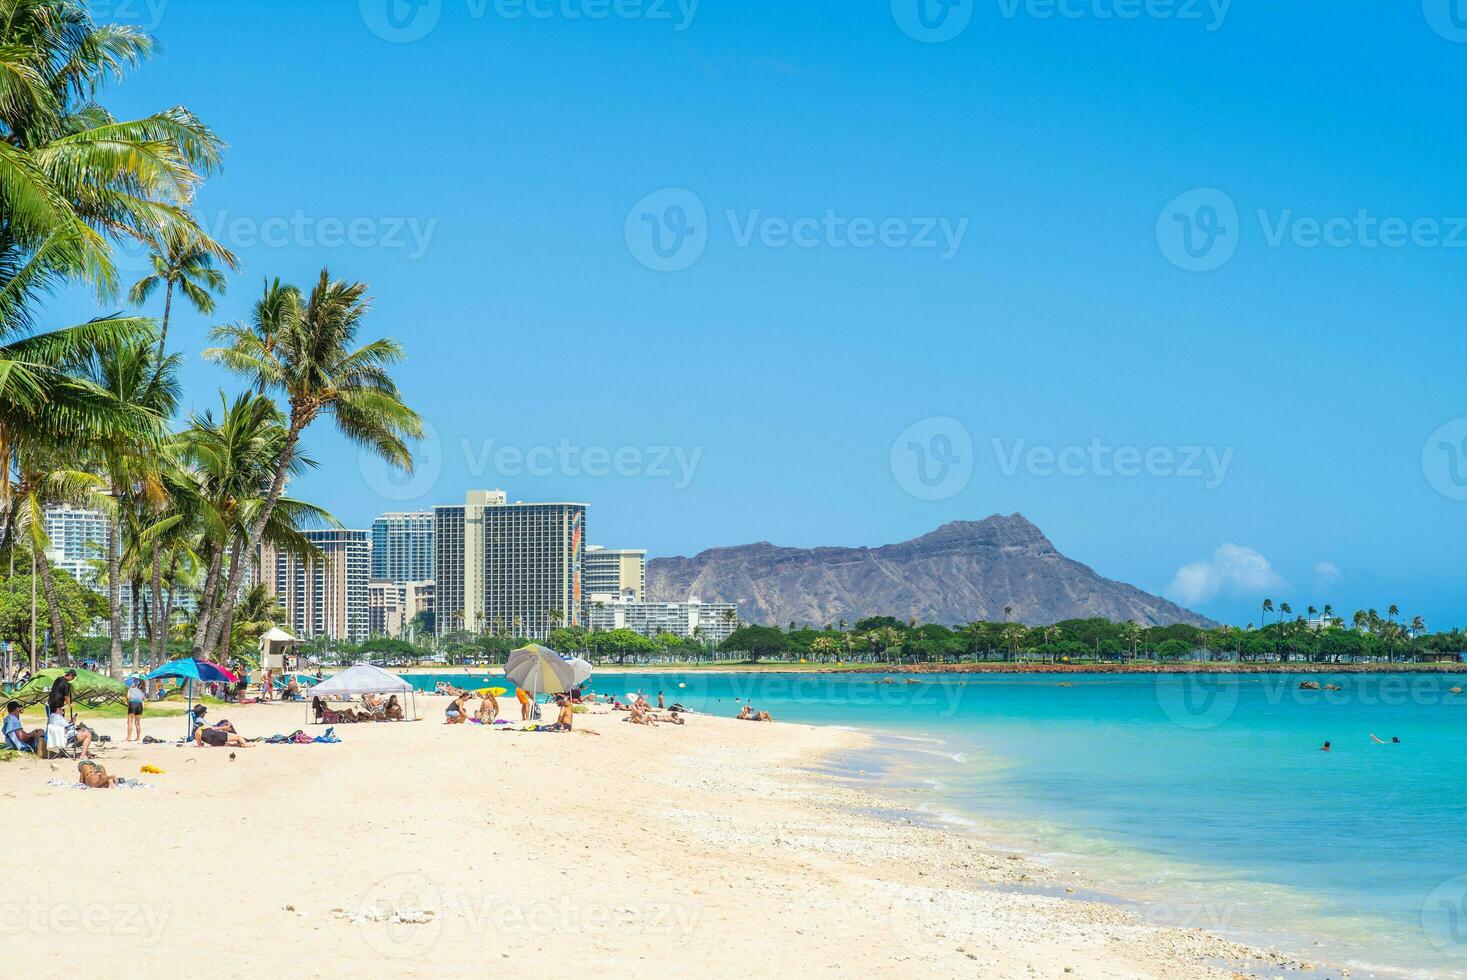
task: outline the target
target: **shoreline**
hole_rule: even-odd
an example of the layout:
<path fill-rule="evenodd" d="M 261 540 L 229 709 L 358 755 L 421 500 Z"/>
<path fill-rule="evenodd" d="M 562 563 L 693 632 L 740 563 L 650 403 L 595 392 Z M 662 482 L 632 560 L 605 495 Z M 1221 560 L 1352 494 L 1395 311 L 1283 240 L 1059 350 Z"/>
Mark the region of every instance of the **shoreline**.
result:
<path fill-rule="evenodd" d="M 423 695 L 415 724 L 338 726 L 339 746 L 265 746 L 233 750 L 111 743 L 100 758 L 113 774 L 136 776 L 141 763 L 161 767 L 152 790 L 75 791 L 47 786 L 46 779 L 66 776 L 68 764 L 22 760 L 0 767 L 0 794 L 49 826 L 103 820 L 143 847 L 150 860 L 99 859 L 86 848 L 58 848 L 47 857 L 57 880 L 75 883 L 63 896 L 36 895 L 23 916 L 7 915 L 15 973 L 43 969 L 60 941 L 77 957 L 125 962 L 218 928 L 222 912 L 234 941 L 210 959 L 219 975 L 329 976 L 350 968 L 390 969 L 418 977 L 463 969 L 466 955 L 513 970 L 540 968 L 570 941 L 603 972 L 646 971 L 746 977 L 750 969 L 797 975 L 813 972 L 1028 976 L 1217 978 L 1294 968 L 1298 961 L 1197 930 L 1150 925 L 1133 911 L 1062 890 L 1073 881 L 986 838 L 923 824 L 930 811 L 829 774 L 841 754 L 871 750 L 874 734 L 834 726 L 754 725 L 698 713 L 683 726 L 633 727 L 608 710 L 577 716 L 578 733 L 552 736 L 441 724 L 444 699 Z M 235 727 L 252 736 L 300 728 L 300 705 L 230 705 Z M 203 879 L 227 907 L 185 898 Z M 120 739 L 123 719 L 99 718 L 96 730 Z M 172 735 L 173 720 L 145 718 L 145 731 Z"/>
<path fill-rule="evenodd" d="M 782 663 L 741 664 L 725 663 L 697 665 L 595 665 L 597 675 L 630 674 L 770 673 L 777 674 L 1113 674 L 1467 674 L 1467 663 L 1448 663 L 1420 664 L 1195 663 L 1191 664 L 1028 664 L 982 663 L 975 664 L 805 665 Z M 385 669 L 403 675 L 478 675 L 502 672 L 503 665 L 478 666 L 435 666 L 391 667 Z M 322 668 L 328 673 L 339 671 L 341 667 Z"/>

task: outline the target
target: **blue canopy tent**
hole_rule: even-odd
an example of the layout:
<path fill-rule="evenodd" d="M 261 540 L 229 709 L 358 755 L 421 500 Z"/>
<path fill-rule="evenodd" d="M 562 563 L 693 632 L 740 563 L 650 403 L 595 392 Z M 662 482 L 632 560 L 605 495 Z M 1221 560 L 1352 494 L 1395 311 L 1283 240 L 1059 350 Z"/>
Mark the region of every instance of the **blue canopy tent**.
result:
<path fill-rule="evenodd" d="M 204 683 L 237 683 L 238 679 L 233 673 L 211 662 L 195 660 L 191 658 L 183 658 L 165 664 L 146 675 L 147 679 L 177 678 L 185 681 L 188 693 L 189 707 L 186 717 L 186 738 L 192 735 L 193 701 L 193 683 L 196 681 Z"/>

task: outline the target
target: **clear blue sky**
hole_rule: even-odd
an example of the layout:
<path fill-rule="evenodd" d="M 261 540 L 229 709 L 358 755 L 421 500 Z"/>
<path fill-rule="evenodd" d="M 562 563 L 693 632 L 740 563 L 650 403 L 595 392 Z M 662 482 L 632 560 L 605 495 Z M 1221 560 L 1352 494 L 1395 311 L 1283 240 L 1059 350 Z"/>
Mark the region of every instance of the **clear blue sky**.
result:
<path fill-rule="evenodd" d="M 411 355 L 400 376 L 408 399 L 438 432 L 440 465 L 411 500 L 386 499 L 380 476 L 322 424 L 307 439 L 322 467 L 294 489 L 361 527 L 382 510 L 457 501 L 467 487 L 505 487 L 514 498 L 587 500 L 591 541 L 673 555 L 734 543 L 873 545 L 907 539 L 947 521 L 1023 511 L 1067 554 L 1150 591 L 1168 590 L 1215 617 L 1250 622 L 1259 595 L 1349 610 L 1394 602 L 1440 629 L 1467 622 L 1458 546 L 1467 526 L 1444 448 L 1467 432 L 1433 430 L 1467 414 L 1463 385 L 1467 240 L 1369 248 L 1370 232 L 1338 231 L 1339 247 L 1310 247 L 1309 218 L 1439 219 L 1465 216 L 1463 78 L 1467 33 L 1428 3 L 1333 3 L 1156 5 L 1165 16 L 1107 17 L 1117 0 L 1069 0 L 1061 17 L 1043 0 L 965 0 L 930 31 L 962 30 L 938 44 L 904 0 L 701 1 L 689 18 L 674 0 L 619 0 L 651 16 L 616 16 L 611 0 L 537 0 L 540 18 L 505 0 L 399 0 L 397 23 L 427 35 L 405 44 L 385 41 L 387 1 L 103 0 L 98 15 L 151 23 L 167 50 L 108 99 L 123 114 L 185 102 L 230 141 L 225 171 L 201 192 L 200 210 L 245 262 L 215 320 L 245 317 L 265 275 L 307 283 L 321 267 L 369 282 L 377 300 L 370 331 L 399 337 Z M 589 475 L 580 461 L 515 473 L 512 458 L 468 459 L 492 447 L 678 447 L 697 463 L 688 486 L 650 454 L 622 457 L 628 475 Z M 782 246 L 777 222 L 832 215 L 918 233 L 931 217 L 962 230 L 957 249 L 852 245 L 846 232 L 816 232 L 810 247 Z M 1094 440 L 1106 450 L 1209 447 L 1228 463 L 1222 475 L 1114 474 L 1087 455 Z M 693 262 L 669 272 L 636 236 L 646 221 L 692 199 Z M 192 404 L 207 407 L 224 377 L 197 357 L 207 322 L 187 311 L 175 323 Z M 1174 237 L 1185 218 L 1205 230 L 1223 222 L 1221 267 L 1197 273 Z M 913 478 L 910 441 L 941 457 L 967 455 L 935 489 Z M 254 244 L 250 228 L 273 219 L 297 223 L 278 244 Z M 336 244 L 328 218 L 358 223 L 357 244 Z M 53 304 L 57 323 L 92 309 L 66 296 Z M 1066 449 L 1072 474 L 1051 473 L 1042 452 Z M 420 254 L 403 222 L 429 236 Z"/>

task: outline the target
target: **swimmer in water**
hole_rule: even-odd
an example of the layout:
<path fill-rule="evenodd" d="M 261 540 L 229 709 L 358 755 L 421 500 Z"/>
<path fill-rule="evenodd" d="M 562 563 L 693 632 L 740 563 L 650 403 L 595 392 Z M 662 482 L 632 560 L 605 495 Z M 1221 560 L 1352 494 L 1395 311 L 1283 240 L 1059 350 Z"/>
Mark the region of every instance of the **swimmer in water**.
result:
<path fill-rule="evenodd" d="M 1330 741 L 1326 740 L 1323 744 L 1321 751 L 1327 752 L 1331 751 L 1331 745 Z"/>

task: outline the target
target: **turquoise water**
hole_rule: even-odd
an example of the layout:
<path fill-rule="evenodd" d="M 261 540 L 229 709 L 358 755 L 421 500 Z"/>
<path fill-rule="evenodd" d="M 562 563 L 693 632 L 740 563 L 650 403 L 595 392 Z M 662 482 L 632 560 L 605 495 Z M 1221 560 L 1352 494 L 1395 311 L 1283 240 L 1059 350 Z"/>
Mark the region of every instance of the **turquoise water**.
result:
<path fill-rule="evenodd" d="M 934 808 L 976 823 L 1150 904 L 1158 919 L 1254 939 L 1271 938 L 1295 953 L 1382 972 L 1390 966 L 1421 976 L 1467 976 L 1467 844 L 1461 832 L 1467 801 L 1467 697 L 1448 692 L 1467 677 L 1392 675 L 971 675 L 725 674 L 601 674 L 594 686 L 605 694 L 643 690 L 700 711 L 733 715 L 743 699 L 783 720 L 860 727 L 889 735 L 883 761 Z M 1338 692 L 1298 690 L 1303 679 L 1341 686 Z"/>

